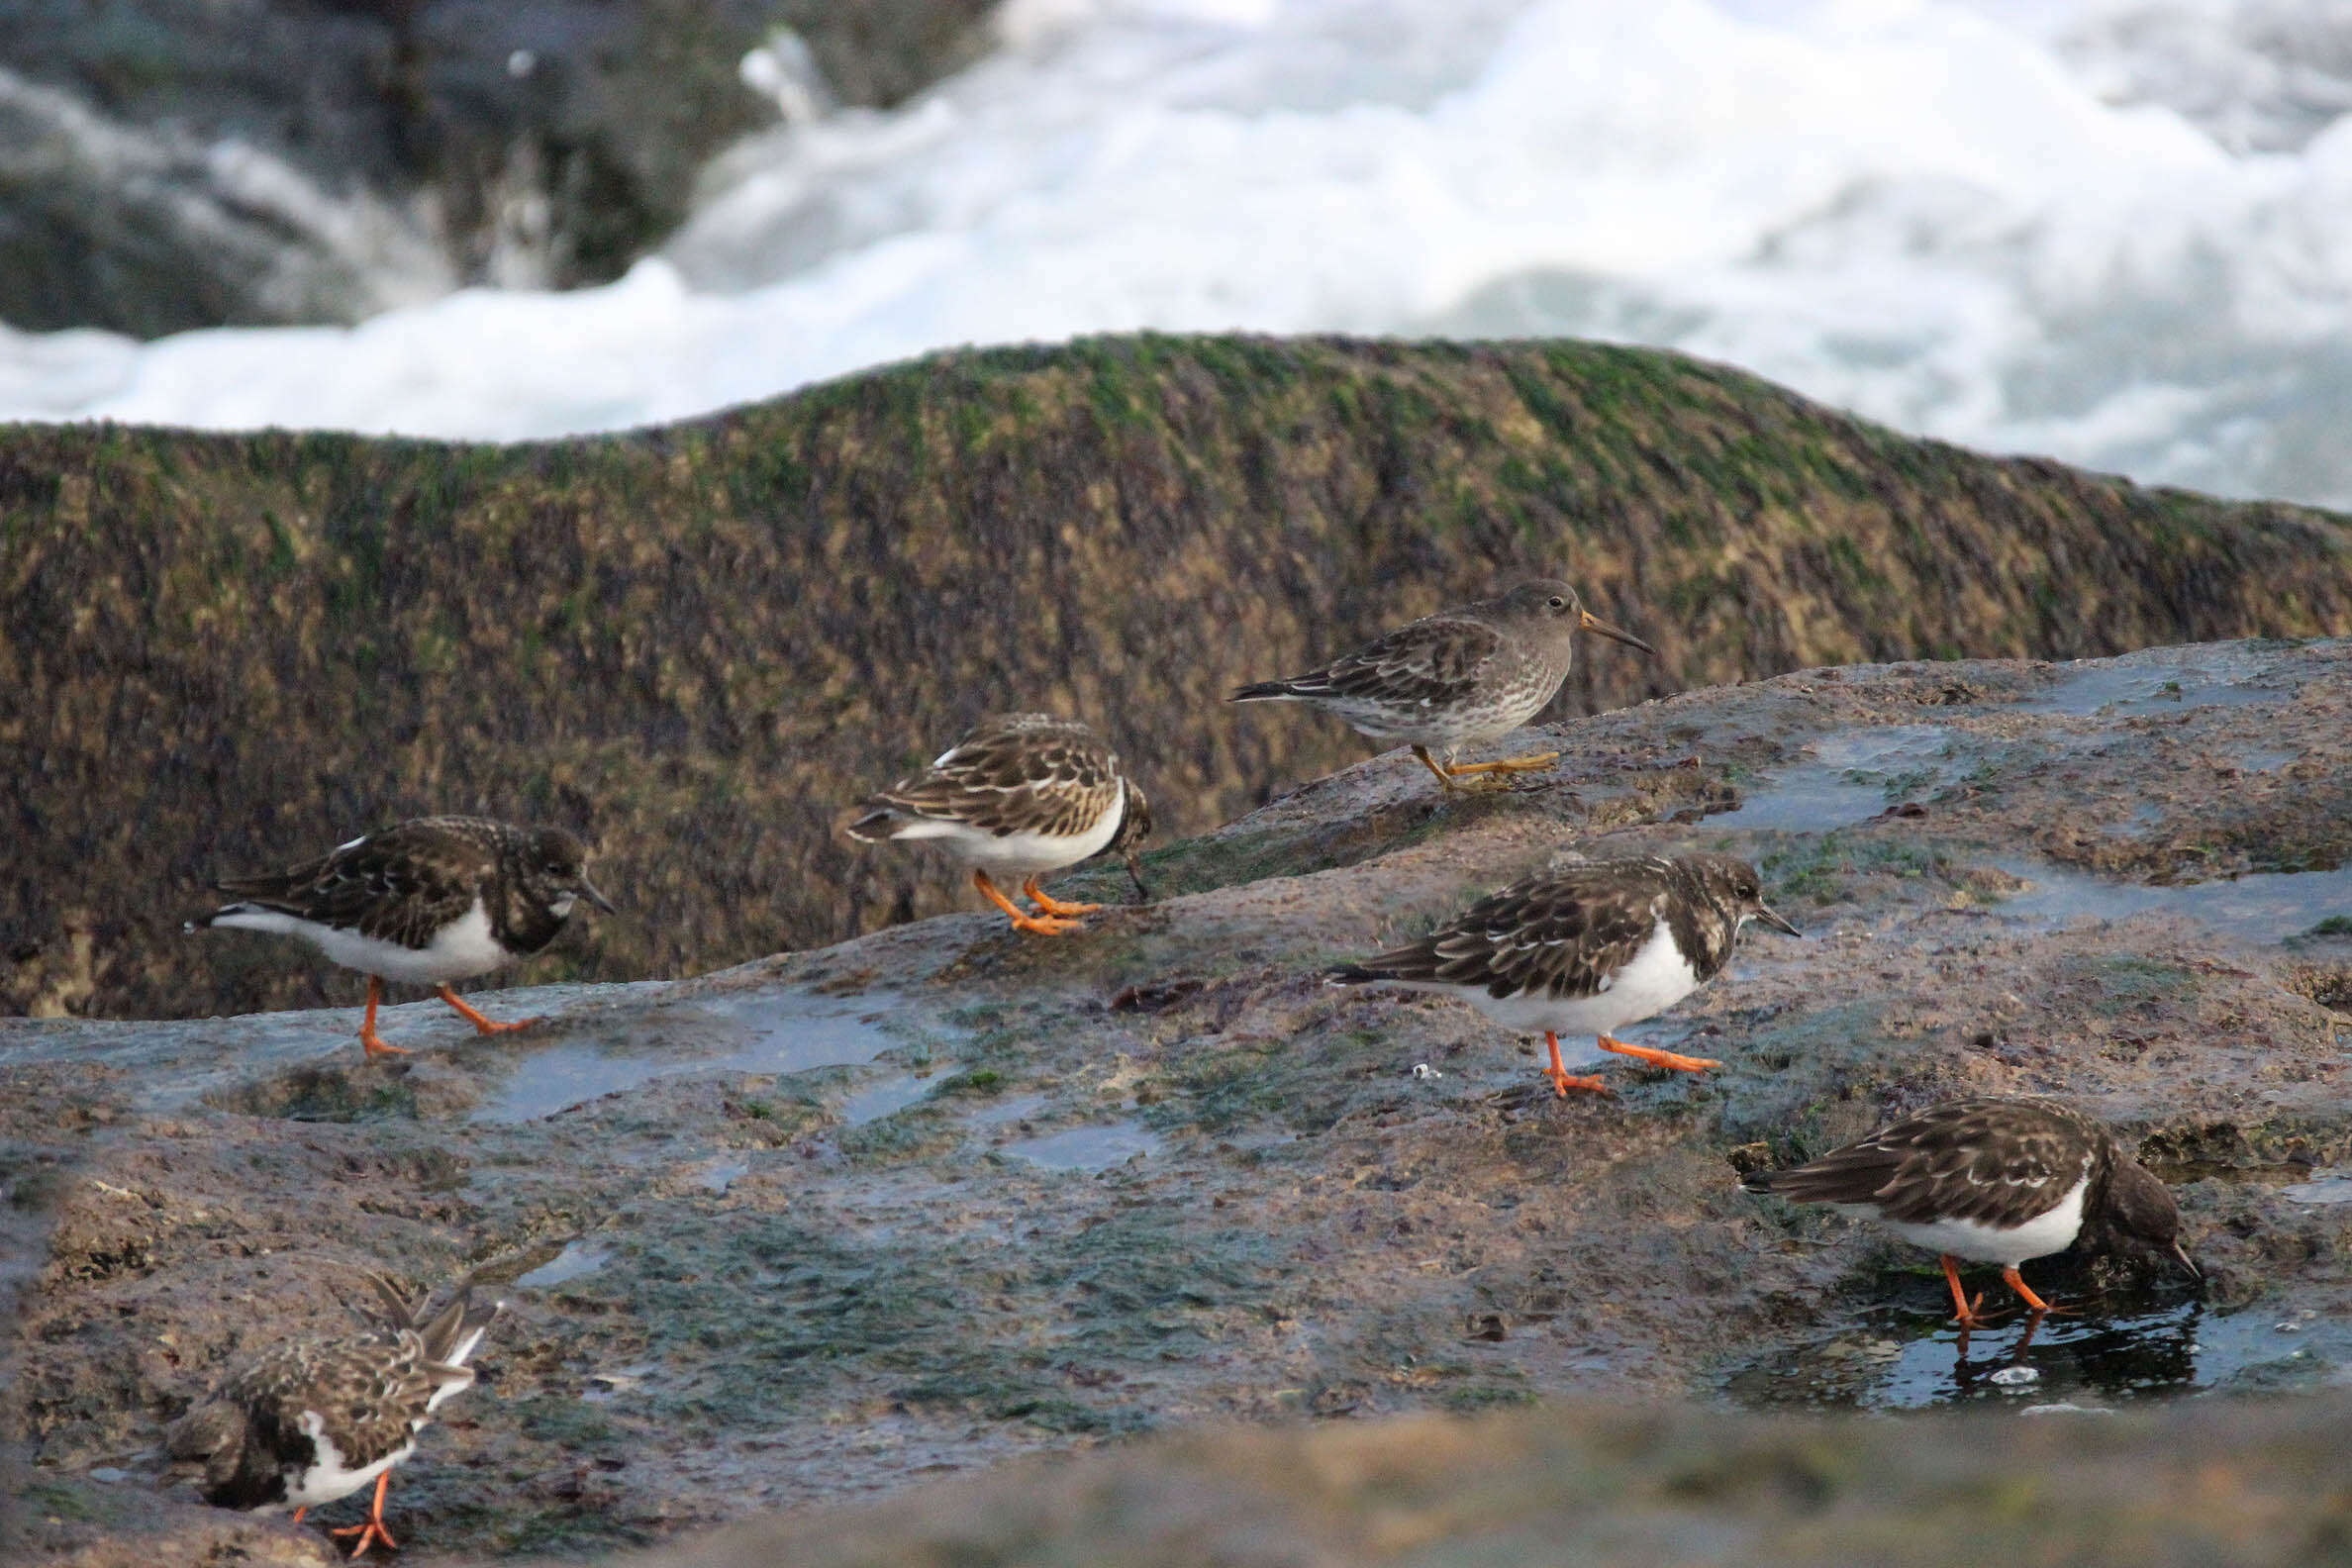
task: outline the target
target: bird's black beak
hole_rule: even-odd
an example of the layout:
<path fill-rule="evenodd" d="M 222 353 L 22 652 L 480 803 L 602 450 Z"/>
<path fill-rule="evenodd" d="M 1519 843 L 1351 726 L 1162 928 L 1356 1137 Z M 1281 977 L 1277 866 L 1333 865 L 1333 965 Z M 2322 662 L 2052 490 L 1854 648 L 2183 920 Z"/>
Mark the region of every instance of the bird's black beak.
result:
<path fill-rule="evenodd" d="M 1125 863 L 1136 890 L 1138 903 L 1148 903 L 1152 895 L 1141 873 L 1139 848 L 1130 844 L 1124 852 Z"/>
<path fill-rule="evenodd" d="M 1579 612 L 1581 628 L 1637 648 L 1655 656 L 1658 650 L 1641 638 L 1597 617 L 1580 607 Z"/>
<path fill-rule="evenodd" d="M 1786 934 L 1801 937 L 1803 932 L 1786 919 L 1759 903 L 1755 907 L 1756 918 L 1765 924 Z"/>
<path fill-rule="evenodd" d="M 578 879 L 578 892 L 603 913 L 612 914 L 616 913 L 614 905 L 583 875 Z"/>

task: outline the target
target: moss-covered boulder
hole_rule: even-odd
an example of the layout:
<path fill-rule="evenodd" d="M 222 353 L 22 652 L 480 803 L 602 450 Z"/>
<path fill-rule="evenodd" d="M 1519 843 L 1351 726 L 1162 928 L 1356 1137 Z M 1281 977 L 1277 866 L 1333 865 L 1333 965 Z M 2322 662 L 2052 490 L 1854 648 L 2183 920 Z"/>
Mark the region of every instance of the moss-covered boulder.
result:
<path fill-rule="evenodd" d="M 190 947 L 177 929 L 211 875 L 312 851 L 400 816 L 439 809 L 565 821 L 601 838 L 600 876 L 626 911 L 538 962 L 535 979 L 672 976 L 941 910 L 962 896 L 945 868 L 906 854 L 852 850 L 829 832 L 838 809 L 991 709 L 1032 706 L 1083 715 L 1113 735 L 1176 833 L 1215 824 L 1368 749 L 1327 720 L 1225 709 L 1222 694 L 1529 571 L 1568 575 L 1600 612 L 1659 645 L 1657 661 L 1599 643 L 1562 700 L 1573 711 L 1805 666 L 1911 656 L 2093 655 L 2157 642 L 2352 629 L 2352 536 L 2339 518 L 2290 506 L 2230 503 L 1901 438 L 1730 369 L 1656 351 L 1565 342 L 1462 344 L 1142 336 L 932 357 L 672 429 L 500 447 L 305 435 L 215 436 L 111 427 L 0 427 L 0 1002 L 17 1011 L 171 1016 L 350 999 L 357 985 L 240 935 Z"/>

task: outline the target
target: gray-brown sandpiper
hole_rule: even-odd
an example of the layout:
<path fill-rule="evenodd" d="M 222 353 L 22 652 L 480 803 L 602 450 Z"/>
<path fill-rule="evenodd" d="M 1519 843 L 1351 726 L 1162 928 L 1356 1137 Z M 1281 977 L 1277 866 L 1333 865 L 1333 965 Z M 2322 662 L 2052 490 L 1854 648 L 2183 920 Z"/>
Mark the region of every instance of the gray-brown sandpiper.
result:
<path fill-rule="evenodd" d="M 1651 644 L 1588 612 L 1568 583 L 1549 579 L 1524 582 L 1499 598 L 1445 610 L 1388 633 L 1369 644 L 1300 676 L 1241 686 L 1229 701 L 1299 701 L 1331 713 L 1365 735 L 1387 742 L 1404 742 L 1449 791 L 1466 775 L 1500 776 L 1549 765 L 1557 751 L 1459 765 L 1452 758 L 1467 743 L 1494 739 L 1528 722 L 1550 702 L 1572 669 L 1576 634 L 1588 630 L 1655 655 Z"/>

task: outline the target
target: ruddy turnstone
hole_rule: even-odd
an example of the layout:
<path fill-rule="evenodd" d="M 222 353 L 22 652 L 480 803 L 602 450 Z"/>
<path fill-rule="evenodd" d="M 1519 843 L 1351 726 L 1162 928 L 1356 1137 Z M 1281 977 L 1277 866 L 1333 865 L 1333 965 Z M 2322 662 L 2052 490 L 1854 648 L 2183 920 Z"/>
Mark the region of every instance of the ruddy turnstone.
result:
<path fill-rule="evenodd" d="M 863 842 L 931 840 L 968 866 L 976 889 L 1009 916 L 1017 931 L 1058 935 L 1080 929 L 1078 917 L 1098 910 L 1098 905 L 1061 903 L 1039 889 L 1039 876 L 1105 852 L 1122 853 L 1140 896 L 1148 896 L 1140 872 L 1138 847 L 1153 826 L 1142 789 L 1122 774 L 1118 756 L 1083 724 L 1042 714 L 1015 714 L 984 719 L 925 769 L 901 780 L 857 807 L 841 831 Z M 996 884 L 999 876 L 1015 880 L 1042 914 L 1032 916 L 1020 908 Z"/>
<path fill-rule="evenodd" d="M 475 1381 L 467 1362 L 504 1302 L 476 1303 L 465 1286 L 430 1320 L 385 1278 L 367 1276 L 381 1305 L 362 1314 L 373 1325 L 353 1335 L 309 1338 L 278 1344 L 244 1366 L 171 1427 L 166 1446 L 175 1459 L 203 1462 L 205 1502 L 257 1513 L 292 1507 L 296 1523 L 310 1508 L 333 1502 L 375 1482 L 372 1511 L 365 1523 L 330 1530 L 331 1535 L 357 1535 L 354 1560 L 376 1541 L 397 1548 L 384 1523 L 383 1508 L 390 1470 L 411 1456 L 420 1432 L 437 1407 Z"/>
<path fill-rule="evenodd" d="M 2052 1309 L 2020 1279 L 2019 1263 L 2066 1249 L 2090 1222 L 2132 1243 L 2169 1254 L 2198 1278 L 2199 1270 L 2178 1238 L 2179 1211 L 2166 1185 L 2123 1152 L 2107 1127 L 2063 1105 L 2030 1097 L 1984 1097 L 1938 1104 L 1802 1166 L 1747 1174 L 1740 1180 L 1743 1191 L 1834 1206 L 1844 1213 L 1876 1220 L 1908 1241 L 1939 1253 L 1960 1325 L 1968 1328 L 1985 1323 L 1959 1283 L 1959 1260 L 2001 1264 L 2003 1281 L 2037 1315 Z"/>
<path fill-rule="evenodd" d="M 1572 668 L 1576 634 L 1587 630 L 1654 654 L 1654 646 L 1586 611 L 1573 588 L 1555 579 L 1522 582 L 1502 597 L 1443 611 L 1388 633 L 1374 641 L 1307 674 L 1239 687 L 1228 701 L 1300 701 L 1329 712 L 1376 740 L 1406 743 L 1450 791 L 1464 775 L 1499 775 L 1542 767 L 1557 759 L 1557 751 L 1458 766 L 1451 759 L 1463 744 L 1496 738 L 1529 721 L 1551 701 Z"/>
<path fill-rule="evenodd" d="M 367 1055 L 405 1052 L 380 1038 L 375 1021 L 385 980 L 426 984 L 485 1034 L 526 1029 L 541 1020 L 495 1024 L 452 992 L 450 982 L 483 974 L 546 947 L 583 898 L 610 914 L 612 906 L 586 877 L 584 846 L 560 828 L 529 829 L 472 817 L 434 817 L 412 820 L 344 843 L 330 853 L 280 873 L 222 879 L 216 886 L 238 900 L 185 925 L 188 932 L 207 926 L 254 930 L 303 937 L 337 963 L 368 975 L 367 1005 L 360 1036 Z"/>
<path fill-rule="evenodd" d="M 1327 973 L 1333 983 L 1389 982 L 1457 997 L 1514 1030 L 1543 1029 L 1550 1053 L 1545 1075 L 1563 1098 L 1570 1088 L 1610 1092 L 1599 1076 L 1571 1076 L 1562 1065 L 1557 1031 L 1594 1032 L 1601 1048 L 1673 1070 L 1695 1072 L 1721 1066 L 1718 1061 L 1617 1042 L 1610 1031 L 1662 1012 L 1719 973 L 1729 961 L 1740 927 L 1753 918 L 1795 936 L 1798 929 L 1762 904 L 1757 874 L 1745 861 L 1700 852 L 1671 859 L 1651 857 L 1586 862 L 1526 878 L 1479 901 L 1458 918 L 1418 941 Z"/>

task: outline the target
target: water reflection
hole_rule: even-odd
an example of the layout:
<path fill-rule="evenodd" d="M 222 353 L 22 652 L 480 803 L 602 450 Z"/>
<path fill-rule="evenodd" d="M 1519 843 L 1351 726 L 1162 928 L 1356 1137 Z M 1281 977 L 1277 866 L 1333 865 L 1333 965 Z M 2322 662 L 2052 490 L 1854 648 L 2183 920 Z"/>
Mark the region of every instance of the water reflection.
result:
<path fill-rule="evenodd" d="M 2218 1315 L 2195 1297 L 2168 1301 L 2151 1298 L 2134 1310 L 2107 1311 L 2094 1301 L 2082 1315 L 2020 1315 L 1990 1329 L 1959 1330 L 1941 1313 L 1898 1307 L 1871 1313 L 1860 1325 L 1735 1372 L 1723 1385 L 1731 1400 L 1750 1407 L 1892 1411 L 1977 1403 L 2104 1409 L 2141 1399 L 2215 1391 L 2245 1392 L 2315 1388 L 2352 1381 L 2352 1326 L 2272 1307 Z"/>

